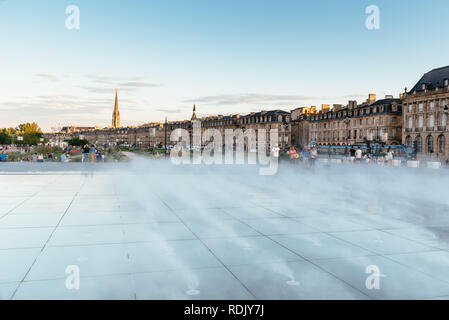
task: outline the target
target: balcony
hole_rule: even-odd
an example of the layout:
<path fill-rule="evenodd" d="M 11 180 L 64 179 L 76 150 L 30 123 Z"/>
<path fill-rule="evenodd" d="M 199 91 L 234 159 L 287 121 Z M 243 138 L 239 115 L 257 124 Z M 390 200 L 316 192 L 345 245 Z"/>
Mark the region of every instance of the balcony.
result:
<path fill-rule="evenodd" d="M 411 132 L 414 130 L 411 128 L 405 128 L 405 132 Z"/>
<path fill-rule="evenodd" d="M 438 131 L 446 131 L 446 126 L 438 126 Z"/>
<path fill-rule="evenodd" d="M 429 131 L 434 131 L 434 127 L 427 127 L 426 130 Z"/>
<path fill-rule="evenodd" d="M 415 127 L 415 132 L 422 132 L 423 130 L 423 128 L 421 127 L 417 127 L 416 129 Z"/>

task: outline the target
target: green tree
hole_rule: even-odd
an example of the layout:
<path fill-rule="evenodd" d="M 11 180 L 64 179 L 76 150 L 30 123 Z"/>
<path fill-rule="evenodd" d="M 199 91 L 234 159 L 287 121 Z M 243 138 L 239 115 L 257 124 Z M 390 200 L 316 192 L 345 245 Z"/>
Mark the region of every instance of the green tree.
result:
<path fill-rule="evenodd" d="M 82 147 L 87 144 L 88 145 L 89 145 L 89 141 L 86 139 L 81 139 L 78 137 L 74 137 L 69 140 L 66 140 L 67 143 L 72 146 L 77 147 Z"/>
<path fill-rule="evenodd" d="M 2 131 L 1 133 L 0 131 L 0 144 L 11 144 L 11 136 L 6 133 Z"/>
<path fill-rule="evenodd" d="M 21 136 L 23 137 L 23 142 L 22 140 L 21 144 L 30 145 L 36 145 L 42 142 L 40 140 L 42 137 L 42 133 L 36 132 L 27 132 L 29 133 L 25 133 Z"/>

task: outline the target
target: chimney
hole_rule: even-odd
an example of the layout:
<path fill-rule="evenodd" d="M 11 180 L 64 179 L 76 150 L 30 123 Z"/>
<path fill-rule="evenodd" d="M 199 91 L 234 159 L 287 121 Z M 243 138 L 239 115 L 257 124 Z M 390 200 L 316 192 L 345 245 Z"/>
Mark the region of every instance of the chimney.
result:
<path fill-rule="evenodd" d="M 349 109 L 353 109 L 357 107 L 357 101 L 353 100 L 350 100 L 348 103 L 348 107 Z"/>
<path fill-rule="evenodd" d="M 369 94 L 368 98 L 368 102 L 375 102 L 376 100 L 376 94 Z"/>
<path fill-rule="evenodd" d="M 385 95 L 385 99 L 393 99 L 393 95 Z"/>

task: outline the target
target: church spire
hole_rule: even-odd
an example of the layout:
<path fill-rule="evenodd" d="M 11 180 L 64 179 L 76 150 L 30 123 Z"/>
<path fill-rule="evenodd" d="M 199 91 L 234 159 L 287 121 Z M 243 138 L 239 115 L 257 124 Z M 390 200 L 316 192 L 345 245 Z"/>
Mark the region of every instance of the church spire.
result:
<path fill-rule="evenodd" d="M 115 128 L 119 128 L 120 126 L 120 115 L 118 105 L 118 95 L 117 90 L 116 88 L 116 93 L 114 111 L 113 110 L 112 121 L 112 127 Z"/>
<path fill-rule="evenodd" d="M 191 120 L 197 120 L 196 109 L 196 105 L 194 104 L 193 108 L 193 112 Z"/>

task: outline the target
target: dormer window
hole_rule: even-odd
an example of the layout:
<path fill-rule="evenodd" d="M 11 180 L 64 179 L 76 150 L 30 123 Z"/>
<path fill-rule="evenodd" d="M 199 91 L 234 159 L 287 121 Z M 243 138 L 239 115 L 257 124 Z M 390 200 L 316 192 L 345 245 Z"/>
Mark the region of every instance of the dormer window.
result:
<path fill-rule="evenodd" d="M 444 87 L 448 87 L 449 85 L 449 79 L 444 79 Z"/>
<path fill-rule="evenodd" d="M 426 85 L 424 82 L 421 86 L 422 90 L 426 90 Z"/>

